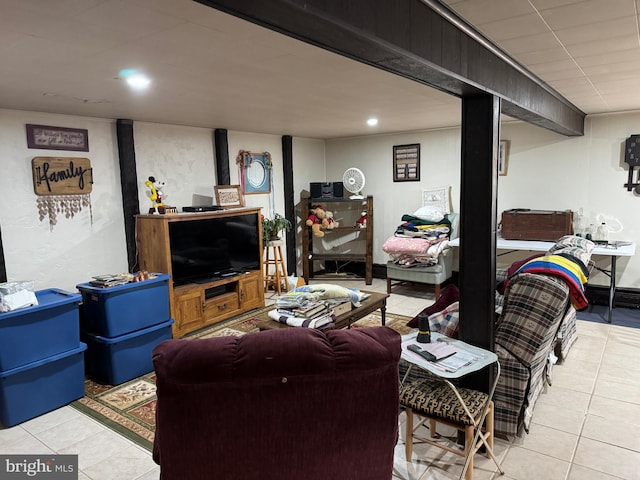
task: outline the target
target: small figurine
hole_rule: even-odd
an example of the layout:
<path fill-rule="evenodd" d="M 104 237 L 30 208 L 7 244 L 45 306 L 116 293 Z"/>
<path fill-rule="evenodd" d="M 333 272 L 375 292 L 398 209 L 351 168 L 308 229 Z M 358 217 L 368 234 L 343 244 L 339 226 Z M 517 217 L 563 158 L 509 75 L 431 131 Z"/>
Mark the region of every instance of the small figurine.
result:
<path fill-rule="evenodd" d="M 158 213 L 165 213 L 165 205 L 162 199 L 166 197 L 162 190 L 165 185 L 165 182 L 161 182 L 156 180 L 154 176 L 150 176 L 146 182 L 145 180 L 145 185 L 150 189 L 147 194 L 152 203 L 152 207 L 150 208 L 148 213 L 151 214 L 155 213 L 157 208 Z"/>
<path fill-rule="evenodd" d="M 361 214 L 360 218 L 357 220 L 356 225 L 357 227 L 361 228 L 365 228 L 367 223 L 367 211 L 362 211 Z"/>

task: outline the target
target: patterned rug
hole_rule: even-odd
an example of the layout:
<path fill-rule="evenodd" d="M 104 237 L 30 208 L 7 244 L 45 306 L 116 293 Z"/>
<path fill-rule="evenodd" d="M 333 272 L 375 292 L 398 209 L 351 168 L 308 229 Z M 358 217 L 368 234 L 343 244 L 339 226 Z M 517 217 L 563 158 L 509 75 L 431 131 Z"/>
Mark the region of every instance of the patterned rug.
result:
<path fill-rule="evenodd" d="M 85 396 L 70 405 L 95 419 L 109 428 L 114 430 L 151 451 L 154 436 L 156 395 L 155 374 L 153 372 L 116 386 L 99 383 L 91 379 L 85 379 Z M 256 324 L 260 321 L 254 317 L 265 311 L 272 309 L 272 307 L 264 307 L 193 333 L 184 338 L 194 339 L 221 336 L 238 336 L 257 331 Z M 409 321 L 409 317 L 386 313 L 386 325 L 404 335 L 412 330 L 404 325 Z M 381 321 L 380 312 L 376 311 L 353 324 L 360 327 L 379 326 Z"/>

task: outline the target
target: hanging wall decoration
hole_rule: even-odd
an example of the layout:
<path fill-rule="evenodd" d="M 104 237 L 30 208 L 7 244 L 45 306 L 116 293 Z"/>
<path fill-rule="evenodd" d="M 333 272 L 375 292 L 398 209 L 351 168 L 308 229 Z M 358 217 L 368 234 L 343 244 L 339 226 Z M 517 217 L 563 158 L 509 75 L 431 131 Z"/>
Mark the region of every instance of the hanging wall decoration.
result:
<path fill-rule="evenodd" d="M 67 218 L 72 218 L 84 207 L 88 207 L 92 224 L 92 214 L 90 196 L 92 189 L 93 180 L 91 164 L 89 158 L 63 157 L 36 157 L 31 160 L 34 186 L 34 191 L 37 196 L 37 203 L 40 221 L 48 217 L 51 231 L 56 223 L 58 214 L 62 213 Z"/>
<path fill-rule="evenodd" d="M 69 150 L 74 151 L 89 151 L 88 134 L 88 130 L 84 129 L 68 128 L 62 127 L 26 124 L 28 148 L 35 149 Z"/>
<path fill-rule="evenodd" d="M 271 156 L 269 152 L 255 153 L 244 150 L 240 150 L 235 162 L 239 165 L 242 189 L 244 194 L 263 194 L 271 192 L 272 167 Z"/>

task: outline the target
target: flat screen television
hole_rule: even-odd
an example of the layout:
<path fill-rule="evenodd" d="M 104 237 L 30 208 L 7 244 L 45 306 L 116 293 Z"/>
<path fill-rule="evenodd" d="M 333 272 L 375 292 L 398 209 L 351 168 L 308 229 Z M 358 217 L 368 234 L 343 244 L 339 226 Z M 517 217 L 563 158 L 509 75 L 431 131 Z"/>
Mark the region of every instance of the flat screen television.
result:
<path fill-rule="evenodd" d="M 255 213 L 226 217 L 174 222 L 169 222 L 169 232 L 172 272 L 174 284 L 201 283 L 250 270 L 255 270 L 261 268 L 260 262 L 258 217 Z"/>

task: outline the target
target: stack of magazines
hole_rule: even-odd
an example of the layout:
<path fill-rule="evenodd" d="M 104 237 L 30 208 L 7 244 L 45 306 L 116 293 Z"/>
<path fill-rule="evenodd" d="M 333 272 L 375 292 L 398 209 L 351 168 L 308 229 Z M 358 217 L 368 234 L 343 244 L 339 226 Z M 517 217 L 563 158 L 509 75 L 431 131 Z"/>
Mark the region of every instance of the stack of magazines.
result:
<path fill-rule="evenodd" d="M 279 296 L 276 300 L 276 308 L 267 313 L 271 319 L 292 326 L 312 328 L 329 328 L 333 326 L 335 319 L 332 309 L 315 294 L 308 292 L 288 292 L 287 294 Z"/>

